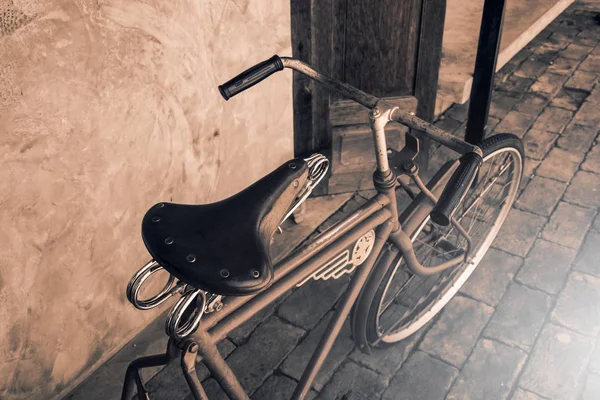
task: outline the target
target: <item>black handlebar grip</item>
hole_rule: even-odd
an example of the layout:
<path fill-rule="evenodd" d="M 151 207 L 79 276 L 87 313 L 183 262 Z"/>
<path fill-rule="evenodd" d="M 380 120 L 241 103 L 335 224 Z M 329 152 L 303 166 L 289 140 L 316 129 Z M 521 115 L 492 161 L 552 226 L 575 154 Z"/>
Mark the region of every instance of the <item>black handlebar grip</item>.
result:
<path fill-rule="evenodd" d="M 273 57 L 254 66 L 241 73 L 232 79 L 218 87 L 219 91 L 226 101 L 227 100 L 237 94 L 253 86 L 266 78 L 275 72 L 283 70 L 283 63 L 279 56 L 275 55 Z"/>
<path fill-rule="evenodd" d="M 459 165 L 449 180 L 440 197 L 436 205 L 430 213 L 431 220 L 438 225 L 445 226 L 449 225 L 451 217 L 456 207 L 461 201 L 469 188 L 479 169 L 482 164 L 483 160 L 481 156 L 473 152 L 469 152 L 461 157 Z"/>

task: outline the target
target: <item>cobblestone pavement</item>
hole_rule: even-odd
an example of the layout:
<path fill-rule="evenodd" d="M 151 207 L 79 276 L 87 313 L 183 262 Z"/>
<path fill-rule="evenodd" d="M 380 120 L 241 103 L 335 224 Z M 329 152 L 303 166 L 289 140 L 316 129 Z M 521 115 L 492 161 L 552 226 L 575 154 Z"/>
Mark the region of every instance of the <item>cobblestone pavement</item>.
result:
<path fill-rule="evenodd" d="M 573 5 L 510 61 L 498 74 L 488 128 L 491 133 L 513 133 L 523 138 L 527 155 L 525 175 L 521 193 L 499 236 L 478 268 L 461 291 L 432 323 L 409 339 L 393 348 L 366 356 L 355 348 L 347 325 L 344 329 L 315 384 L 311 398 L 336 399 L 351 388 L 371 399 L 470 399 L 493 400 L 577 399 L 600 400 L 600 178 L 600 144 L 596 141 L 600 123 L 600 26 L 596 18 L 600 8 L 592 2 L 578 2 Z M 218 346 L 254 400 L 288 399 L 349 280 L 344 279 L 306 284 L 252 319 Z M 176 365 L 162 371 L 148 384 L 152 399 L 192 399 Z M 458 135 L 463 135 L 467 107 L 454 105 L 436 124 Z M 227 398 L 204 368 L 200 374 L 210 398 L 216 400 Z M 358 194 L 325 224 L 330 224 L 365 200 Z"/>

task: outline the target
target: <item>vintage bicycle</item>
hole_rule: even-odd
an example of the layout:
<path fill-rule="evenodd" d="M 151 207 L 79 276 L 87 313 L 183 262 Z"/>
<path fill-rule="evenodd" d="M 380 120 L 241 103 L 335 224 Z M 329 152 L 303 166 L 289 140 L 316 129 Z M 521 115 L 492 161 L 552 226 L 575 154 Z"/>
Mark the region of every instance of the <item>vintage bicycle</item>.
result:
<path fill-rule="evenodd" d="M 169 337 L 166 353 L 136 359 L 128 366 L 121 400 L 131 399 L 136 390 L 138 399 L 150 399 L 139 370 L 144 368 L 165 365 L 180 357 L 182 370 L 195 400 L 208 399 L 195 371 L 197 359 L 201 359 L 229 398 L 236 400 L 248 400 L 249 396 L 216 348 L 216 344 L 259 311 L 293 288 L 313 279 L 336 279 L 351 273 L 351 280 L 293 395 L 292 400 L 304 399 L 350 312 L 353 338 L 361 350 L 393 345 L 414 333 L 434 317 L 458 291 L 478 265 L 500 229 L 515 200 L 523 172 L 523 144 L 518 137 L 508 134 L 495 135 L 476 145 L 468 143 L 407 112 L 345 83 L 319 73 L 307 64 L 292 58 L 275 56 L 248 69 L 218 88 L 226 100 L 287 67 L 305 75 L 336 93 L 368 108 L 377 164 L 373 179 L 377 194 L 359 209 L 273 265 L 268 246 L 279 226 L 306 199 L 328 170 L 328 159 L 320 154 L 290 160 L 240 193 L 216 203 L 203 205 L 159 203 L 148 210 L 142 221 L 142 237 L 152 259 L 133 276 L 127 288 L 127 297 L 134 306 L 143 310 L 157 307 L 173 296 L 181 295 L 167 316 L 166 332 Z M 446 162 L 425 185 L 420 177 L 417 157 L 422 139 L 431 140 L 456 152 L 458 159 Z M 388 123 L 399 123 L 411 128 L 401 151 L 387 148 L 385 130 Z M 166 285 L 152 298 L 140 299 L 141 288 L 151 275 L 164 269 L 170 274 Z M 397 191 L 405 191 L 412 201 L 405 210 L 397 210 Z"/>

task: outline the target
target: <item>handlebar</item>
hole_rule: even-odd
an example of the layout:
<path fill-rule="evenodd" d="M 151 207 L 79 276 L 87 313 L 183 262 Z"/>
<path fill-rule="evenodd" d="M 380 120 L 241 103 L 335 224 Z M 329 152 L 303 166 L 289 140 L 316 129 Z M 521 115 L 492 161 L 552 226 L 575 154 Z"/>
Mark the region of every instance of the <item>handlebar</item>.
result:
<path fill-rule="evenodd" d="M 473 152 L 468 152 L 459 159 L 460 163 L 450 178 L 441 195 L 436 205 L 433 209 L 430 214 L 432 221 L 439 225 L 446 226 L 450 225 L 450 220 L 456 208 L 466 194 L 474 179 L 483 161 L 480 155 Z"/>
<path fill-rule="evenodd" d="M 463 198 L 474 179 L 482 162 L 481 149 L 454 136 L 417 117 L 412 113 L 403 112 L 396 107 L 388 115 L 389 119 L 414 129 L 413 134 L 419 138 L 427 138 L 435 141 L 463 155 L 460 159 L 460 164 L 451 177 L 438 202 L 430 214 L 433 221 L 438 224 L 444 226 L 449 225 L 454 210 Z M 274 55 L 274 56 L 246 70 L 227 82 L 219 86 L 220 93 L 227 100 L 241 92 L 255 85 L 273 74 L 286 68 L 292 69 L 305 75 L 337 93 L 358 103 L 370 109 L 374 109 L 379 104 L 386 104 L 377 97 L 364 92 L 350 85 L 320 73 L 308 65 L 296 59 Z"/>
<path fill-rule="evenodd" d="M 281 57 L 274 55 L 273 57 L 254 66 L 241 73 L 229 81 L 219 86 L 219 90 L 221 94 L 226 100 L 260 82 L 276 72 L 286 68 L 294 70 L 303 74 L 349 99 L 351 99 L 370 109 L 376 106 L 380 99 L 362 91 L 348 84 L 339 81 L 320 73 L 310 66 L 299 60 L 287 57 Z"/>
<path fill-rule="evenodd" d="M 283 70 L 284 66 L 280 57 L 276 55 L 246 70 L 227 82 L 219 86 L 218 88 L 222 96 L 227 100 L 239 93 L 255 85 L 268 77 L 274 73 Z"/>

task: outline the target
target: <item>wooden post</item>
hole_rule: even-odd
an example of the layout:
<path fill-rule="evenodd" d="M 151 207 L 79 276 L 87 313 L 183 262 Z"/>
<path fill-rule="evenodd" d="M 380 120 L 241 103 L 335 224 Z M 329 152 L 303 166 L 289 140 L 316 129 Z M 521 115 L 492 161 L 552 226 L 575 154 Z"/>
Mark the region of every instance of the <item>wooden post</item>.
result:
<path fill-rule="evenodd" d="M 384 98 L 395 99 L 408 111 L 414 111 L 422 118 L 431 120 L 434 113 L 446 0 L 364 0 L 359 2 L 348 0 L 292 0 L 292 40 L 294 56 L 313 65 L 324 73 L 345 81 L 365 91 Z M 328 93 L 303 78 L 296 78 L 294 82 L 295 136 L 295 154 L 301 156 L 320 150 L 332 161 L 331 175 L 320 193 L 337 193 L 369 188 L 374 165 L 373 148 L 367 123 L 351 124 L 340 120 L 339 115 L 351 115 L 343 109 L 352 110 L 353 105 Z M 387 142 L 398 147 L 403 145 L 404 135 L 399 128 L 391 130 Z M 428 143 L 422 143 L 421 164 L 426 167 L 428 152 Z M 334 118 L 329 114 L 333 108 L 337 114 Z M 416 101 L 407 101 L 406 97 L 416 97 Z"/>

